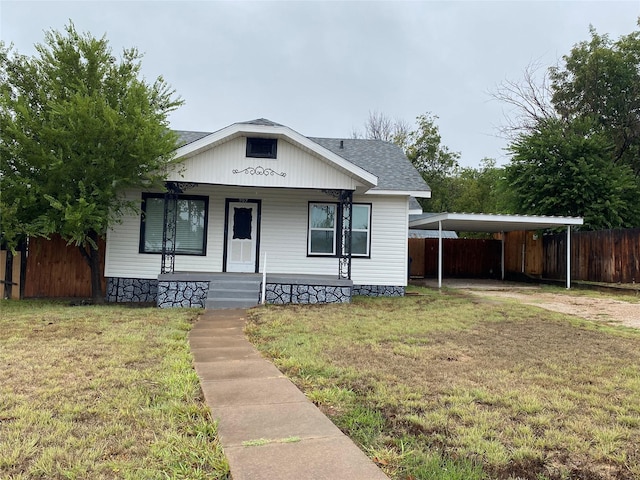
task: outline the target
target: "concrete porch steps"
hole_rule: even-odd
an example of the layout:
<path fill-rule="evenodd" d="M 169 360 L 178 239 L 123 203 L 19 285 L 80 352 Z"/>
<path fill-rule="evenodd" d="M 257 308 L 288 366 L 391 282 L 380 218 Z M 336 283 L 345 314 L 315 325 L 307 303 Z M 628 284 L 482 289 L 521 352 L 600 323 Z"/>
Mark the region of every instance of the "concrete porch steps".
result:
<path fill-rule="evenodd" d="M 225 309 L 248 308 L 258 305 L 259 301 L 262 276 L 254 274 L 227 274 L 223 276 L 215 277 L 210 281 L 207 297 L 205 303 L 205 309 Z"/>

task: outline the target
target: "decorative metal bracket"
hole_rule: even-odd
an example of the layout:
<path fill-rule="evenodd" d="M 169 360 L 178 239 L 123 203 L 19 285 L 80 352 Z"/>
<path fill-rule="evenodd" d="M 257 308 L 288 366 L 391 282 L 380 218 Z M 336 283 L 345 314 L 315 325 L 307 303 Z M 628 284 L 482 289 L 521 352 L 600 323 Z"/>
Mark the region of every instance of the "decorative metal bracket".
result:
<path fill-rule="evenodd" d="M 191 182 L 166 182 L 165 186 L 168 192 L 174 192 L 178 194 L 184 193 L 186 190 L 197 187 L 200 184 Z"/>
<path fill-rule="evenodd" d="M 255 167 L 248 167 L 242 170 L 233 169 L 232 172 L 234 174 L 239 174 L 243 173 L 249 175 L 255 175 L 272 176 L 276 175 L 282 177 L 286 177 L 286 172 L 277 172 L 270 168 L 266 168 L 261 166 L 257 166 Z"/>
<path fill-rule="evenodd" d="M 339 199 L 341 194 L 344 191 L 340 190 L 332 190 L 324 189 L 320 191 L 324 192 L 323 193 L 334 198 Z"/>

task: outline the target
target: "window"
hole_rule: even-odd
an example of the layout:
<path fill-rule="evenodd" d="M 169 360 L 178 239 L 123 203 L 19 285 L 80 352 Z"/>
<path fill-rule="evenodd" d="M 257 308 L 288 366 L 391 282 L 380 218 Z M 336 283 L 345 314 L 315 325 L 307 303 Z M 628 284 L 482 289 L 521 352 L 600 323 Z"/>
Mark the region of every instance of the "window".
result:
<path fill-rule="evenodd" d="M 339 248 L 336 244 L 336 234 L 340 224 L 338 220 L 342 214 L 337 203 L 309 203 L 309 212 L 308 255 L 319 255 L 330 256 L 337 255 Z M 352 257 L 362 256 L 366 257 L 370 256 L 370 228 L 371 204 L 352 204 Z"/>
<path fill-rule="evenodd" d="M 337 204 L 319 203 L 309 203 L 309 219 L 308 252 L 309 255 L 336 255 L 336 244 L 337 208 Z"/>
<path fill-rule="evenodd" d="M 277 139 L 262 138 L 252 137 L 248 137 L 246 145 L 246 157 L 259 158 L 269 158 L 273 159 L 277 158 Z"/>
<path fill-rule="evenodd" d="M 208 197 L 194 196 L 179 196 L 177 201 L 176 254 L 187 255 L 206 255 L 206 239 L 208 208 Z M 142 201 L 143 216 L 141 222 L 140 253 L 162 253 L 162 245 L 164 209 L 164 194 L 143 194 Z"/>
<path fill-rule="evenodd" d="M 363 204 L 354 204 L 352 208 L 352 256 L 369 256 L 370 236 L 370 219 L 371 205 Z"/>

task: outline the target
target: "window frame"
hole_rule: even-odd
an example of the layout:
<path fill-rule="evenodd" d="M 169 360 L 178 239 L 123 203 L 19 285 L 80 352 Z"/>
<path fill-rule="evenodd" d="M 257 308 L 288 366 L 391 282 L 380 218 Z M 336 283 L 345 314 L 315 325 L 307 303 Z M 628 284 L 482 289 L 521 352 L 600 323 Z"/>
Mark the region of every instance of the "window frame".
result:
<path fill-rule="evenodd" d="M 352 243 L 353 241 L 353 231 L 362 232 L 367 231 L 367 246 L 366 253 L 363 254 L 359 253 L 351 253 L 351 257 L 364 258 L 371 258 L 371 234 L 372 212 L 372 203 L 353 203 L 353 206 L 363 206 L 368 207 L 368 227 L 366 230 L 362 229 L 352 229 Z M 353 242 L 352 247 L 353 249 Z"/>
<path fill-rule="evenodd" d="M 198 195 L 178 195 L 177 200 L 179 201 L 184 200 L 191 201 L 191 200 L 204 202 L 204 218 L 203 231 L 202 248 L 200 253 L 184 252 L 176 249 L 175 255 L 188 256 L 206 256 L 207 252 L 209 205 L 209 197 Z M 145 249 L 146 218 L 147 199 L 159 199 L 163 200 L 163 210 L 165 194 L 161 193 L 153 193 L 143 192 L 141 202 L 140 230 L 139 243 L 139 254 L 150 254 L 161 255 L 163 250 L 153 251 L 149 251 Z"/>
<path fill-rule="evenodd" d="M 336 257 L 338 252 L 337 245 L 337 234 L 339 223 L 338 221 L 339 217 L 339 204 L 335 202 L 316 202 L 308 201 L 307 215 L 308 219 L 307 224 L 307 256 L 312 257 Z M 335 215 L 333 229 L 333 253 L 321 252 L 315 253 L 311 251 L 311 234 L 312 230 L 311 223 L 311 209 L 313 205 L 332 206 L 335 208 Z M 327 231 L 331 229 L 323 228 L 313 228 L 313 230 L 322 231 Z"/>
<path fill-rule="evenodd" d="M 277 148 L 278 140 L 277 138 L 255 137 L 246 137 L 246 152 L 245 156 L 248 158 L 256 158 L 277 159 Z M 265 145 L 268 141 L 271 143 L 270 147 L 270 151 L 256 151 L 252 146 L 259 144 Z"/>
<path fill-rule="evenodd" d="M 307 257 L 331 257 L 335 258 L 339 257 L 338 238 L 338 234 L 341 229 L 342 211 L 340 203 L 336 202 L 313 201 L 309 201 L 307 211 Z M 333 253 L 315 253 L 311 252 L 311 205 L 331 205 L 335 206 L 336 214 L 334 225 Z M 352 206 L 367 206 L 369 215 L 368 217 L 367 242 L 367 252 L 364 254 L 351 254 L 351 258 L 371 258 L 371 234 L 372 212 L 372 203 L 353 203 Z M 330 229 L 323 229 L 315 228 L 312 230 L 318 230 L 325 231 Z M 355 231 L 365 231 L 362 228 Z"/>

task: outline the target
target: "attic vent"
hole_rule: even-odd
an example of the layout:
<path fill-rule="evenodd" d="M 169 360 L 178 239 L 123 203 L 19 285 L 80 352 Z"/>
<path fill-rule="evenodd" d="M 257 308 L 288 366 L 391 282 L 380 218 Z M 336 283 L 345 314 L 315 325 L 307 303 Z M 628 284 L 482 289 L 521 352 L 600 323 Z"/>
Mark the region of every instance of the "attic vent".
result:
<path fill-rule="evenodd" d="M 248 137 L 246 145 L 246 157 L 259 158 L 277 158 L 277 139 L 262 138 L 256 137 Z"/>

